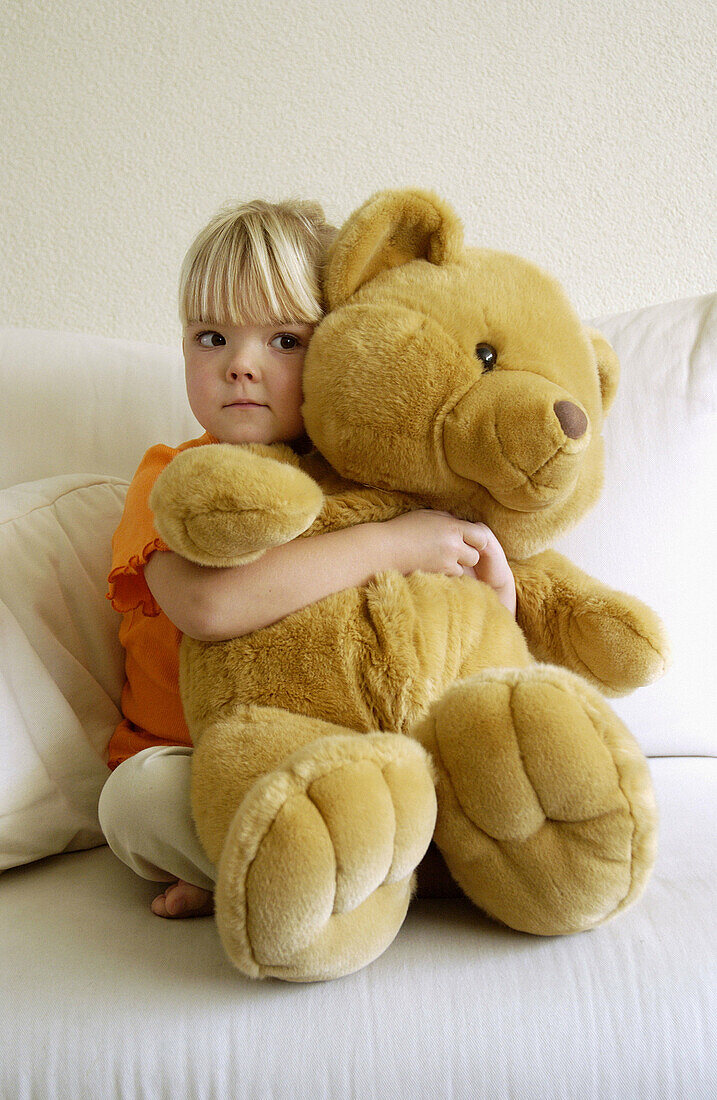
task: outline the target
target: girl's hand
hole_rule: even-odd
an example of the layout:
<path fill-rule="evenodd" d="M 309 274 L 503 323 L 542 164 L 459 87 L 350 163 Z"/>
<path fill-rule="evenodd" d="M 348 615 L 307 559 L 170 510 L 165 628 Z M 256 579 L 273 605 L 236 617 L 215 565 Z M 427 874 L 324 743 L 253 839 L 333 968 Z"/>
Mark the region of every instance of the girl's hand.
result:
<path fill-rule="evenodd" d="M 417 571 L 441 573 L 450 576 L 458 576 L 469 573 L 493 587 L 501 602 L 515 615 L 515 585 L 513 576 L 502 548 L 492 531 L 484 523 L 473 523 L 459 519 L 445 512 L 426 510 L 418 510 L 400 516 L 382 525 L 393 541 L 396 568 L 405 574 Z"/>
<path fill-rule="evenodd" d="M 479 560 L 472 571 L 475 577 L 492 587 L 500 600 L 514 616 L 516 611 L 516 593 L 515 580 L 502 547 L 492 530 L 484 524 L 476 524 L 475 527 L 480 528 L 482 532 L 483 544 L 478 546 Z"/>
<path fill-rule="evenodd" d="M 416 510 L 380 524 L 381 535 L 390 537 L 389 551 L 391 558 L 390 565 L 405 574 L 418 571 L 440 573 L 449 576 L 460 576 L 465 572 L 470 572 L 479 562 L 479 552 L 475 543 L 484 541 L 479 526 L 456 518 L 448 513 L 430 510 Z"/>

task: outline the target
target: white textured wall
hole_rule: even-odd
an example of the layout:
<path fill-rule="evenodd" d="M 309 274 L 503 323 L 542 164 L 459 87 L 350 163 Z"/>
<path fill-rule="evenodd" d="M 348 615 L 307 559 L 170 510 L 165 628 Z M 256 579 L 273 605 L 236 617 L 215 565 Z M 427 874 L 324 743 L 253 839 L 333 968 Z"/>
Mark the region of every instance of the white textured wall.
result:
<path fill-rule="evenodd" d="M 0 184 L 1 322 L 85 331 L 168 343 L 177 337 L 174 294 L 179 262 L 193 234 L 221 203 L 232 199 L 293 194 L 320 198 L 337 223 L 377 188 L 416 184 L 440 191 L 461 212 L 470 241 L 526 254 L 560 276 L 584 316 L 612 312 L 714 289 L 715 36 L 715 0 L 356 0 L 85 0 L 6 0 L 0 18 L 8 25 L 0 71 L 5 103 Z"/>

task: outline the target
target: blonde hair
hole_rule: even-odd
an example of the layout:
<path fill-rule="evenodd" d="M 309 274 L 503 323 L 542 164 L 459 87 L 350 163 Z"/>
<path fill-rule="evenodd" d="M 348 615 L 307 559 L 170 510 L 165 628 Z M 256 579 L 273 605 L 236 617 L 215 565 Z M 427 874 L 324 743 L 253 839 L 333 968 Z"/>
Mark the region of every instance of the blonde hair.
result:
<path fill-rule="evenodd" d="M 318 323 L 324 312 L 321 287 L 323 269 L 328 249 L 338 231 L 326 222 L 323 210 L 318 203 L 296 200 L 274 203 L 257 200 L 221 209 L 197 236 L 187 252 L 181 269 L 179 291 L 179 314 L 182 325 L 203 321 L 220 323 L 268 325 L 283 322 Z"/>

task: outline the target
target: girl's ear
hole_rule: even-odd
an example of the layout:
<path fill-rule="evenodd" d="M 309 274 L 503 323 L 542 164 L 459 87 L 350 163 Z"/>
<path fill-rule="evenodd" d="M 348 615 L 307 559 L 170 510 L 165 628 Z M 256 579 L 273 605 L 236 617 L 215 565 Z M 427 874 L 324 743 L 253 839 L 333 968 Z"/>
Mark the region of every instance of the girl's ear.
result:
<path fill-rule="evenodd" d="M 378 192 L 349 217 L 336 238 L 329 255 L 324 285 L 327 306 L 331 310 L 345 303 L 355 291 L 382 271 L 420 258 L 439 265 L 459 260 L 463 254 L 463 234 L 461 222 L 451 208 L 431 192 L 411 189 Z"/>
<path fill-rule="evenodd" d="M 602 399 L 603 413 L 606 413 L 612 404 L 617 391 L 620 373 L 620 365 L 617 355 L 605 337 L 597 330 L 587 327 L 586 332 L 592 343 L 596 355 Z"/>

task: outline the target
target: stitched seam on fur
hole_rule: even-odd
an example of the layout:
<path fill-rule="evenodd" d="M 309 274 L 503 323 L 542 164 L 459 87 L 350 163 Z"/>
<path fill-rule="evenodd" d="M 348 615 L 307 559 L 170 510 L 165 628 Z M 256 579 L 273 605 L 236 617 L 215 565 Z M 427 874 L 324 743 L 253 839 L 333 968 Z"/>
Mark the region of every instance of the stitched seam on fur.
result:
<path fill-rule="evenodd" d="M 469 825 L 478 833 L 496 843 L 503 843 L 495 837 L 480 826 L 475 823 L 464 807 L 455 786 L 451 775 L 446 764 L 440 748 L 438 737 L 436 735 L 435 742 L 435 751 L 439 759 L 444 774 L 448 780 L 448 784 L 455 800 Z"/>
<path fill-rule="evenodd" d="M 243 874 L 242 889 L 244 904 L 244 935 L 252 961 L 260 972 L 263 965 L 258 961 L 249 930 L 249 903 L 247 885 L 247 881 L 250 870 L 261 846 L 268 835 L 275 821 L 274 817 L 263 834 L 258 844 L 253 858 L 248 862 Z M 236 889 L 235 878 L 235 868 L 233 868 L 232 883 L 234 890 Z"/>
<path fill-rule="evenodd" d="M 467 821 L 477 832 L 495 842 L 501 843 L 512 838 L 505 838 L 500 839 L 493 836 L 485 829 L 475 823 L 465 808 L 456 789 L 441 752 L 438 737 L 436 736 L 435 743 L 437 752 L 445 774 L 449 780 L 450 787 L 457 803 Z M 516 743 L 523 770 L 534 792 L 544 819 L 543 824 L 538 828 L 542 828 L 545 823 L 552 820 L 546 813 L 525 767 L 524 760 L 516 734 Z M 511 687 L 509 704 L 511 712 L 511 718 L 513 718 L 512 698 L 514 689 Z M 513 727 L 515 732 L 515 723 L 513 719 Z"/>
<path fill-rule="evenodd" d="M 637 825 L 633 808 L 624 788 L 621 772 L 604 735 L 605 725 L 598 710 L 589 700 L 581 701 L 602 743 L 610 753 L 617 779 L 617 783 L 627 808 L 632 826 L 632 831 L 630 841 L 630 879 L 628 889 L 623 897 L 608 916 L 613 916 L 624 906 L 633 889 L 635 874 L 634 845 Z"/>
<path fill-rule="evenodd" d="M 523 478 L 523 485 L 527 483 L 536 491 L 544 487 L 536 484 L 535 486 L 533 479 L 547 466 L 557 457 L 562 453 L 560 447 L 544 462 L 538 467 L 530 473 L 523 470 L 508 458 L 498 432 L 496 414 L 494 410 L 493 423 L 493 432 L 497 445 L 502 457 L 508 466 L 515 472 Z M 522 486 L 517 486 L 514 488 L 521 488 Z"/>
<path fill-rule="evenodd" d="M 336 899 L 338 891 L 339 862 L 334 841 L 332 835 L 331 831 L 323 814 L 310 792 L 314 782 L 306 789 L 306 796 L 318 813 L 326 830 L 327 835 L 331 844 L 334 856 L 335 871 L 334 880 L 334 896 L 332 904 L 332 916 L 336 911 Z M 344 765 L 331 771 L 330 775 L 342 770 L 348 765 Z"/>
<path fill-rule="evenodd" d="M 570 634 L 573 617 L 576 613 L 574 595 L 568 586 L 561 584 L 559 578 L 554 577 L 552 587 L 552 599 L 557 609 L 564 601 L 567 605 L 567 621 L 559 613 L 556 617 L 557 632 L 567 655 L 568 659 L 572 661 L 571 670 L 578 671 L 588 680 L 592 679 L 605 690 L 610 690 L 610 685 L 595 674 L 585 662 L 579 657 Z"/>
<path fill-rule="evenodd" d="M 261 966 L 256 957 L 256 953 L 249 932 L 249 905 L 248 892 L 246 888 L 246 881 L 252 863 L 247 866 L 244 876 L 244 882 L 242 886 L 243 899 L 244 903 L 244 930 L 245 938 L 249 953 L 252 961 L 259 971 L 261 971 Z"/>
<path fill-rule="evenodd" d="M 471 381 L 471 383 L 448 403 L 442 409 L 437 412 L 434 423 L 434 442 L 440 440 L 440 453 L 437 445 L 435 449 L 436 458 L 440 457 L 448 470 L 455 476 L 462 477 L 462 475 L 456 474 L 449 462 L 445 452 L 445 432 L 447 419 L 467 394 L 473 389 L 475 382 Z M 461 478 L 469 484 L 474 484 L 471 478 Z"/>
<path fill-rule="evenodd" d="M 225 508 L 213 506 L 212 508 L 195 512 L 190 518 L 182 521 L 183 527 L 186 533 L 189 524 L 199 519 L 204 520 L 227 515 L 236 514 L 237 509 L 231 505 Z M 291 517 L 291 508 L 296 506 L 294 501 L 281 500 L 277 498 L 272 507 L 279 513 L 287 513 Z M 270 511 L 267 507 L 258 507 L 256 508 L 241 508 L 241 517 L 263 517 Z"/>
<path fill-rule="evenodd" d="M 518 736 L 513 700 L 515 685 L 510 686 L 509 701 L 509 708 L 515 741 L 519 757 L 524 774 L 529 783 L 543 815 L 544 821 L 540 828 L 548 821 L 552 819 L 548 816 L 537 791 L 535 785 L 528 772 L 525 760 L 525 756 L 522 750 Z"/>
<path fill-rule="evenodd" d="M 306 791 L 306 795 L 309 800 L 316 809 L 326 829 L 334 851 L 336 872 L 334 886 L 334 902 L 332 908 L 332 916 L 336 911 L 335 906 L 338 890 L 339 862 L 331 831 L 323 814 L 320 808 L 316 803 L 310 792 L 310 786 Z M 390 787 L 385 778 L 385 768 L 380 768 L 373 762 L 379 772 L 391 796 L 391 802 L 394 813 L 394 825 L 392 846 L 395 857 L 396 835 L 396 814 Z M 339 771 L 345 770 L 351 764 L 346 764 L 330 771 L 332 775 Z M 385 884 L 386 878 L 384 878 L 378 887 Z M 392 760 L 391 763 L 397 763 L 399 760 Z M 391 865 L 394 863 L 392 857 Z M 341 868 L 342 872 L 345 869 Z"/>
<path fill-rule="evenodd" d="M 236 877 L 243 867 L 241 889 L 243 898 L 244 918 L 243 934 L 252 962 L 261 973 L 266 964 L 258 961 L 249 931 L 248 909 L 249 905 L 248 892 L 246 887 L 248 876 L 261 847 L 276 821 L 278 811 L 277 809 L 254 845 L 254 854 L 246 863 L 243 858 L 238 862 L 232 857 L 231 873 L 229 877 L 233 895 L 236 891 Z M 282 807 L 287 800 L 285 798 Z"/>

